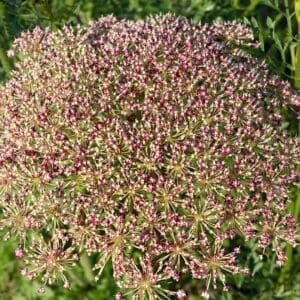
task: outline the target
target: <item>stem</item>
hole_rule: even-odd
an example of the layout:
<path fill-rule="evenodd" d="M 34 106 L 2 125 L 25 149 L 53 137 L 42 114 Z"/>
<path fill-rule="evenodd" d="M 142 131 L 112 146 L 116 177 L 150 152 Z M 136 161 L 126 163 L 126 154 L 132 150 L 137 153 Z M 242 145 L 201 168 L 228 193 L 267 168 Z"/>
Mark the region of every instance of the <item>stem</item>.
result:
<path fill-rule="evenodd" d="M 10 63 L 3 48 L 0 48 L 0 62 L 4 71 L 5 71 L 5 72 L 7 76 L 11 69 Z"/>
<path fill-rule="evenodd" d="M 258 6 L 260 2 L 260 0 L 252 0 L 248 7 L 246 9 L 245 14 L 244 12 L 245 16 L 249 16 L 255 9 Z"/>
<path fill-rule="evenodd" d="M 292 36 L 293 32 L 292 28 L 292 24 L 290 16 L 290 12 L 288 0 L 284 0 L 285 11 L 285 15 L 287 20 L 288 33 Z"/>
<path fill-rule="evenodd" d="M 90 284 L 94 284 L 95 282 L 95 277 L 92 270 L 91 264 L 89 260 L 89 258 L 87 254 L 83 254 L 80 259 L 80 263 L 84 272 L 85 277 Z"/>
<path fill-rule="evenodd" d="M 298 34 L 297 44 L 296 55 L 294 70 L 294 86 L 296 89 L 300 89 L 300 0 L 295 0 L 294 3 L 296 18 L 297 22 Z"/>
<path fill-rule="evenodd" d="M 72 269 L 68 270 L 67 269 L 67 273 L 72 282 L 76 283 L 79 287 L 83 287 L 84 285 L 84 284 L 80 277 L 78 277 L 78 276 L 74 270 Z"/>
<path fill-rule="evenodd" d="M 297 191 L 296 196 L 296 200 L 294 210 L 294 216 L 296 220 L 297 224 L 299 222 L 300 218 L 300 188 L 298 188 Z"/>
<path fill-rule="evenodd" d="M 292 25 L 291 14 L 289 4 L 289 0 L 284 0 L 285 15 L 287 23 L 288 37 L 293 37 L 293 29 Z M 291 63 L 294 68 L 295 64 L 295 50 L 293 44 L 291 43 L 289 47 L 290 55 L 291 59 Z"/>
<path fill-rule="evenodd" d="M 281 284 L 287 280 L 290 276 L 289 274 L 290 274 L 293 264 L 293 247 L 289 244 L 286 249 L 286 255 L 287 259 L 284 266 L 281 271 L 280 276 L 277 283 Z M 291 212 L 294 216 L 296 220 L 296 223 L 298 223 L 300 215 L 300 189 L 298 188 L 297 187 L 296 196 L 294 200 L 291 204 Z"/>
<path fill-rule="evenodd" d="M 240 0 L 233 0 L 232 5 L 234 9 L 239 9 L 240 8 L 239 1 Z"/>

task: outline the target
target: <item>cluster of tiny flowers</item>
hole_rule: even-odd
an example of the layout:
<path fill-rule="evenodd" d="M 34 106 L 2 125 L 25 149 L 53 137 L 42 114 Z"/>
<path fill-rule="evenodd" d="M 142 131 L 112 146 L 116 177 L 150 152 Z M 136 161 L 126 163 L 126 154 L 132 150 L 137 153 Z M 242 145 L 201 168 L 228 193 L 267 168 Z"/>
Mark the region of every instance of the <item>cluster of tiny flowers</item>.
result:
<path fill-rule="evenodd" d="M 237 23 L 207 25 L 193 24 L 187 20 L 169 15 L 150 16 L 144 21 L 118 21 L 113 16 L 104 17 L 86 27 L 65 28 L 56 32 L 36 28 L 32 33 L 24 33 L 15 42 L 8 55 L 19 56 L 19 61 L 8 82 L 0 88 L 0 227 L 6 238 L 14 237 L 19 241 L 14 253 L 24 266 L 22 273 L 31 280 L 37 279 L 43 283 L 38 291 L 43 292 L 46 285 L 60 284 L 69 289 L 68 270 L 76 265 L 82 254 L 93 255 L 97 261 L 94 267 L 95 277 L 99 278 L 106 264 L 112 262 L 114 278 L 121 289 L 115 299 L 186 299 L 186 292 L 182 289 L 173 291 L 170 286 L 180 286 L 180 279 L 188 275 L 206 284 L 202 295 L 209 295 L 209 290 L 221 286 L 227 291 L 226 274 L 249 273 L 238 259 L 240 249 L 224 247 L 224 242 L 240 239 L 255 241 L 262 254 L 268 249 L 275 251 L 280 265 L 285 261 L 284 244 L 295 245 L 295 219 L 287 213 L 288 187 L 299 180 L 295 166 L 299 157 L 299 141 L 282 130 L 280 111 L 287 106 L 294 108 L 299 104 L 300 97 L 282 80 L 270 74 L 265 64 L 249 55 L 248 49 L 257 46 L 250 30 Z"/>

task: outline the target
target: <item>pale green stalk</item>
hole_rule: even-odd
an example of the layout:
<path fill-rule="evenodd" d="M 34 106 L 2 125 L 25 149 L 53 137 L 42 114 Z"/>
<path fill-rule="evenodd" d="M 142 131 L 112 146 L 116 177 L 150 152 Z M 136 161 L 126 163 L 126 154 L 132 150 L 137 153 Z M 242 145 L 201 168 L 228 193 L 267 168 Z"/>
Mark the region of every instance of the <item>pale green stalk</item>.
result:
<path fill-rule="evenodd" d="M 297 43 L 296 56 L 294 70 L 294 86 L 296 89 L 300 89 L 300 0 L 294 0 L 295 13 L 297 22 L 298 34 L 298 39 Z"/>

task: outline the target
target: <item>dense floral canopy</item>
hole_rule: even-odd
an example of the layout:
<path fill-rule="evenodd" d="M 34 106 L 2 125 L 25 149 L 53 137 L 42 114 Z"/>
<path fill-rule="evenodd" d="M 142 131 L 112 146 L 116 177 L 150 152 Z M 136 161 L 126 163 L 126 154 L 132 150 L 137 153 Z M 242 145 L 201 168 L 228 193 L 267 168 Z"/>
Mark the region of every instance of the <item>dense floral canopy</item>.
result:
<path fill-rule="evenodd" d="M 193 24 L 187 20 L 169 15 L 162 15 L 135 22 L 105 17 L 87 27 L 67 28 L 54 32 L 37 28 L 31 33 L 24 33 L 15 43 L 8 55 L 17 55 L 20 59 L 10 80 L 0 90 L 0 206 L 2 211 L 0 226 L 6 233 L 6 237 L 16 236 L 20 242 L 15 255 L 25 262 L 23 273 L 31 279 L 38 277 L 45 285 L 62 281 L 65 287 L 71 286 L 64 270 L 73 266 L 83 253 L 96 255 L 95 275 L 99 277 L 106 263 L 112 261 L 115 278 L 121 289 L 128 289 L 135 299 L 162 299 L 175 295 L 182 299 L 184 291 L 169 291 L 164 282 L 177 281 L 186 274 L 207 282 L 207 290 L 221 281 L 226 288 L 226 273 L 247 273 L 246 269 L 235 260 L 241 249 L 224 247 L 224 241 L 239 238 L 254 240 L 263 252 L 269 247 L 276 251 L 279 265 L 284 261 L 283 243 L 295 244 L 295 219 L 287 214 L 288 186 L 297 181 L 295 164 L 299 156 L 298 141 L 288 136 L 281 128 L 280 111 L 287 105 L 294 106 L 299 104 L 299 96 L 292 91 L 287 83 L 270 74 L 265 64 L 249 55 L 247 49 L 256 46 L 250 30 L 236 23 L 207 25 Z"/>

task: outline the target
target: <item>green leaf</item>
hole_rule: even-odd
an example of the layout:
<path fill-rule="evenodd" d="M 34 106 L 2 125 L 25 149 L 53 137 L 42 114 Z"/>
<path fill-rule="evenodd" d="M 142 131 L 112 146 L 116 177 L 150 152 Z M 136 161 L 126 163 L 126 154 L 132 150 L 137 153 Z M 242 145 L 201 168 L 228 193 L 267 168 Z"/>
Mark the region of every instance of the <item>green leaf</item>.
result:
<path fill-rule="evenodd" d="M 262 261 L 259 261 L 254 267 L 251 275 L 254 276 L 261 268 L 262 270 L 263 265 L 264 265 Z"/>
<path fill-rule="evenodd" d="M 266 22 L 268 28 L 273 29 L 274 29 L 274 23 L 272 19 L 268 16 Z"/>
<path fill-rule="evenodd" d="M 241 274 L 239 274 L 234 277 L 235 283 L 238 288 L 242 288 L 241 287 L 245 279 L 243 275 Z"/>
<path fill-rule="evenodd" d="M 249 25 L 250 26 L 251 25 L 251 21 L 246 17 L 245 18 L 244 16 L 243 21 L 245 25 Z"/>
<path fill-rule="evenodd" d="M 259 28 L 259 25 L 256 19 L 257 18 L 251 17 L 251 20 L 252 24 L 255 28 Z"/>
<path fill-rule="evenodd" d="M 272 36 L 275 43 L 278 49 L 282 52 L 282 43 L 277 33 L 275 32 L 274 31 Z"/>
<path fill-rule="evenodd" d="M 275 1 L 273 2 L 269 0 L 261 0 L 261 4 L 263 4 L 272 8 L 275 10 L 279 10 L 278 11 L 280 10 L 279 6 L 278 1 Z"/>
<path fill-rule="evenodd" d="M 260 47 L 262 51 L 265 51 L 264 41 L 264 37 L 262 32 L 260 31 L 259 30 L 259 34 L 258 38 L 260 43 Z"/>

